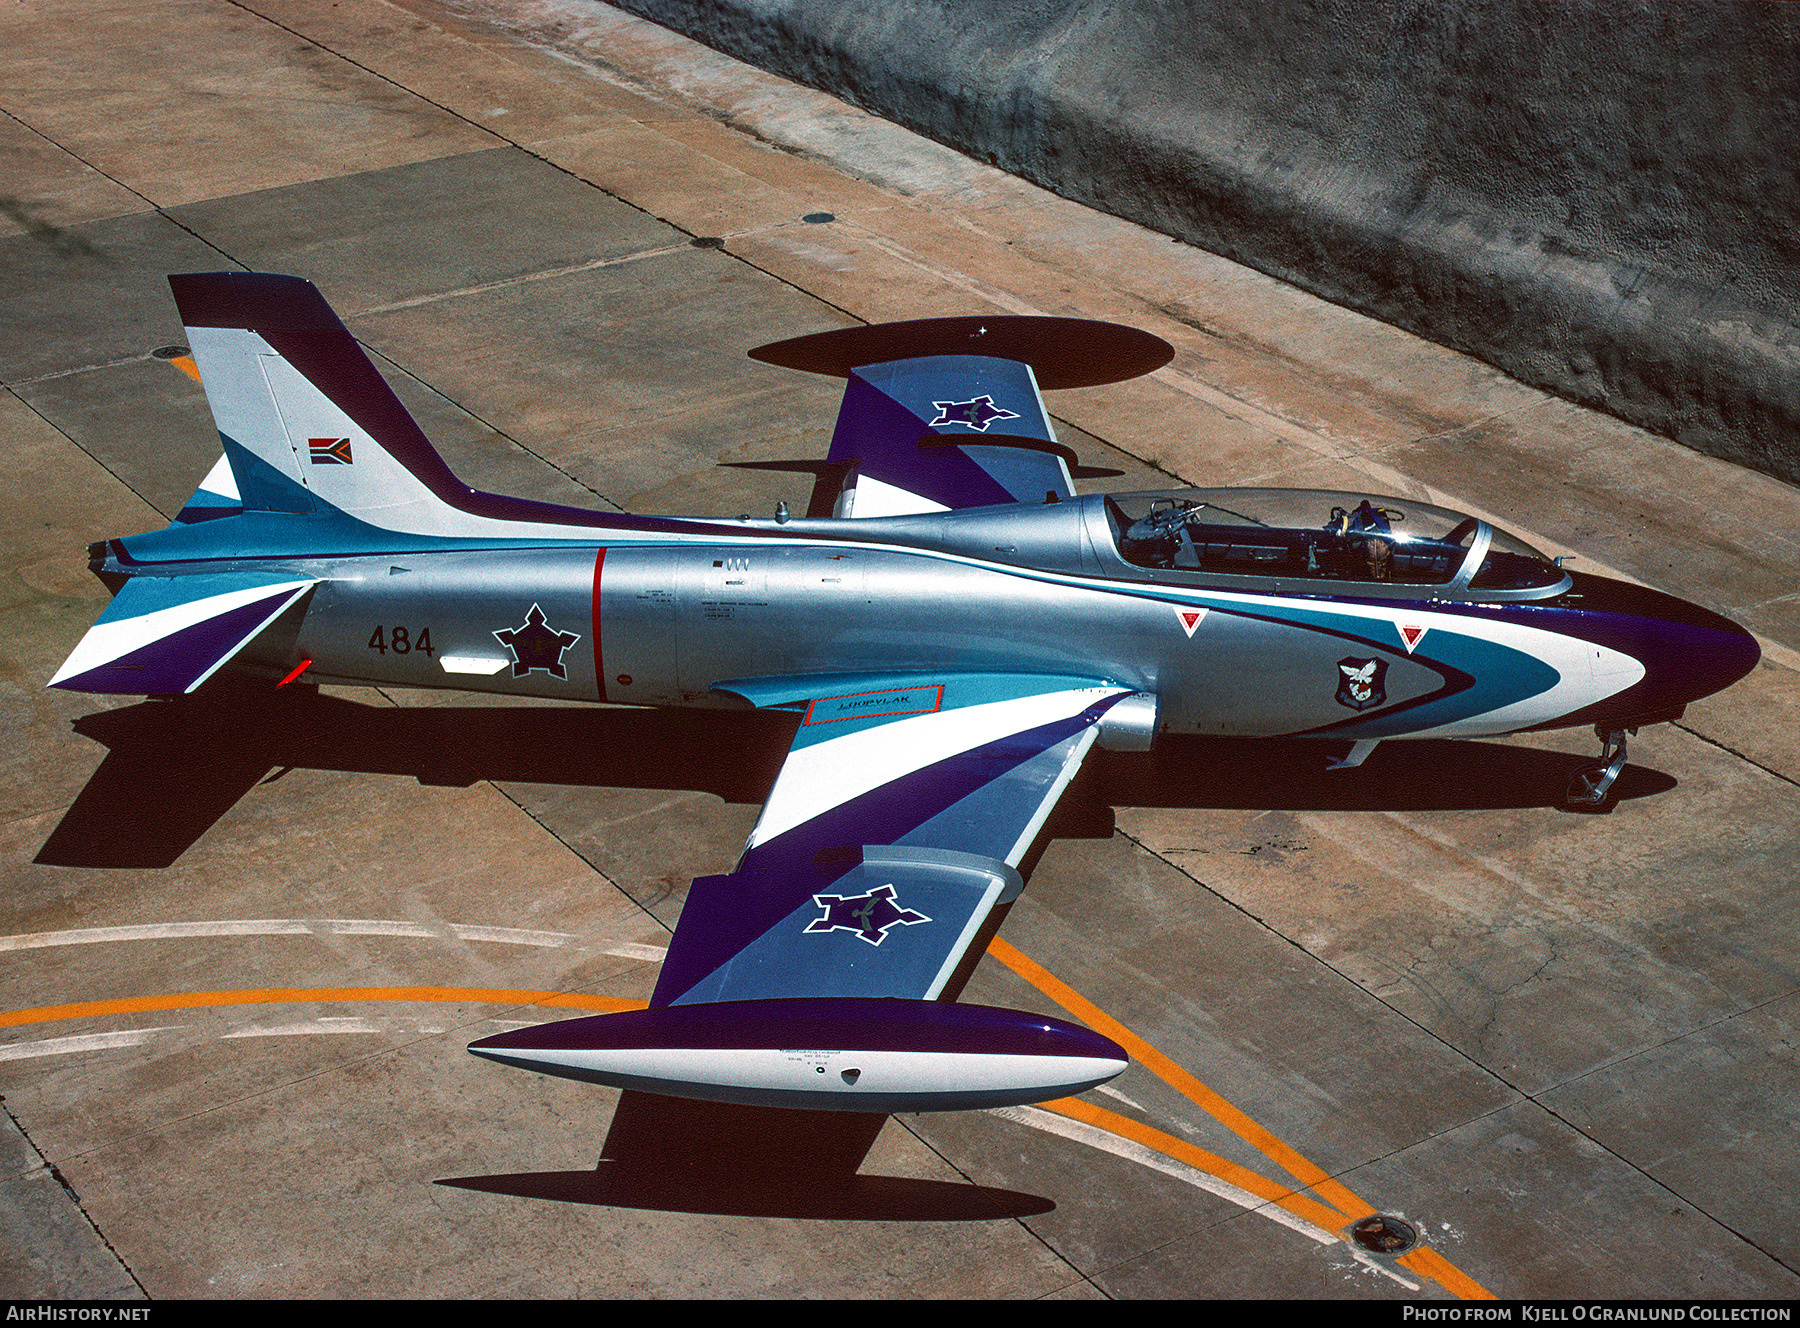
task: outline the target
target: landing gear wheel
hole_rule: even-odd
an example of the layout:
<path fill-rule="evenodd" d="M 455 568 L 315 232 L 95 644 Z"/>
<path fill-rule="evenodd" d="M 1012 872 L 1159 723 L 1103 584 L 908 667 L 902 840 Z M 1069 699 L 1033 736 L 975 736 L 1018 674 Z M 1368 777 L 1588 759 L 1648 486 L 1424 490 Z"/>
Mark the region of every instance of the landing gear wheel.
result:
<path fill-rule="evenodd" d="M 1604 807 L 1610 795 L 1608 767 L 1594 760 L 1579 766 L 1570 781 L 1565 796 L 1565 805 L 1573 809 L 1586 810 L 1596 810 Z"/>
<path fill-rule="evenodd" d="M 1569 810 L 1592 812 L 1611 810 L 1613 785 L 1627 762 L 1626 733 L 1622 731 L 1607 731 L 1596 726 L 1596 735 L 1602 739 L 1603 750 L 1599 760 L 1586 763 L 1577 768 L 1567 788 L 1564 804 Z"/>

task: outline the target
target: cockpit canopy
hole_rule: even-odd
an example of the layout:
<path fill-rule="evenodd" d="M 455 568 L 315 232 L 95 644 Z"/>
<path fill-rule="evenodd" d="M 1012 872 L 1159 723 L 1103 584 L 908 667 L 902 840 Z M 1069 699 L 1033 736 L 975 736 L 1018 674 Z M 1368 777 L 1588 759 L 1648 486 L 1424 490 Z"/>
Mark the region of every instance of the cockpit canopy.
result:
<path fill-rule="evenodd" d="M 1120 555 L 1130 564 L 1157 571 L 1197 574 L 1193 579 L 1253 577 L 1279 579 L 1289 591 L 1307 582 L 1358 583 L 1374 593 L 1404 592 L 1409 586 L 1434 596 L 1505 599 L 1534 598 L 1566 587 L 1568 576 L 1541 552 L 1478 518 L 1411 500 L 1312 490 L 1224 489 L 1109 495 L 1107 509 Z"/>

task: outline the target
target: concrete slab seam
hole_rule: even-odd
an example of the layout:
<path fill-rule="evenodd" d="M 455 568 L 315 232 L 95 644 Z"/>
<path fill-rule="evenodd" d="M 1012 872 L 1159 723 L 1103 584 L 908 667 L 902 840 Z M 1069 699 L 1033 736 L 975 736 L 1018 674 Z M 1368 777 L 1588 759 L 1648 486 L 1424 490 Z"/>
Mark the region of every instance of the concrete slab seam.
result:
<path fill-rule="evenodd" d="M 0 1096 L 0 1108 L 5 1110 L 8 1121 L 19 1134 L 30 1154 L 57 1184 L 93 1235 L 143 1296 L 148 1299 L 148 1292 L 135 1272 L 88 1213 L 79 1196 L 59 1169 L 45 1157 L 22 1123 L 9 1107 L 3 1107 L 4 1098 Z"/>

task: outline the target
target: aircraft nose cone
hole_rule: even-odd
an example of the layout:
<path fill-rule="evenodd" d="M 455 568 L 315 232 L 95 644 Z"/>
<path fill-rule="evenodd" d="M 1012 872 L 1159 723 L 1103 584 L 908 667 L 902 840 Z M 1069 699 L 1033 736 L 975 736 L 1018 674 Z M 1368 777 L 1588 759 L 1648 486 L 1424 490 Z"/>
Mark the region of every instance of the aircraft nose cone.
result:
<path fill-rule="evenodd" d="M 1760 645 L 1749 631 L 1735 623 L 1722 619 L 1729 629 L 1716 632 L 1719 639 L 1712 644 L 1711 668 L 1699 670 L 1702 689 L 1695 692 L 1695 699 L 1722 689 L 1746 676 L 1756 668 L 1761 658 Z"/>
<path fill-rule="evenodd" d="M 1644 678 L 1602 705 L 1607 714 L 1596 718 L 1617 728 L 1673 717 L 1684 705 L 1724 689 L 1750 673 L 1760 661 L 1760 647 L 1752 634 L 1729 618 L 1659 591 L 1598 577 L 1577 577 L 1575 587 L 1587 626 L 1581 634 L 1637 660 L 1644 670 Z"/>
<path fill-rule="evenodd" d="M 1760 647 L 1753 635 L 1732 620 L 1678 600 L 1684 610 L 1680 615 L 1658 616 L 1642 658 L 1646 668 L 1646 681 L 1673 704 L 1685 704 L 1722 690 L 1749 674 L 1760 661 Z"/>

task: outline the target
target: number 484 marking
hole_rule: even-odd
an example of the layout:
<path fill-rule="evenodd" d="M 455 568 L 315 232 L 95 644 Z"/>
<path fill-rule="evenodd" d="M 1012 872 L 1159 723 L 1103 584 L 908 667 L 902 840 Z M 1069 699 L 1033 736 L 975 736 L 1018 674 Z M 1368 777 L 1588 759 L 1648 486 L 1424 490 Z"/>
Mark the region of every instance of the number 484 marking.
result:
<path fill-rule="evenodd" d="M 428 626 L 419 629 L 415 638 L 406 626 L 376 626 L 369 640 L 367 647 L 384 655 L 390 651 L 403 656 L 416 651 L 431 657 L 434 653 Z"/>

